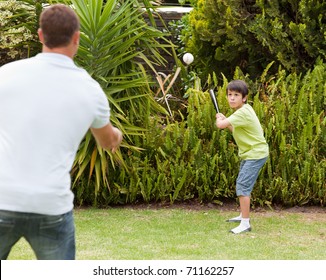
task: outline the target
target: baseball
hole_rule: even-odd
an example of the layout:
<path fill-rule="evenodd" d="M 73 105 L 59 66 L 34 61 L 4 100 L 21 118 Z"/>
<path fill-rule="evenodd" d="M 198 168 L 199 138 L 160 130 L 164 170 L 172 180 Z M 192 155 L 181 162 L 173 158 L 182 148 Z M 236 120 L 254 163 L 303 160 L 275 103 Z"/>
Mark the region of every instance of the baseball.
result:
<path fill-rule="evenodd" d="M 186 53 L 183 55 L 183 59 L 184 63 L 188 64 L 187 65 L 191 64 L 194 60 L 194 58 L 192 54 L 190 53 Z"/>

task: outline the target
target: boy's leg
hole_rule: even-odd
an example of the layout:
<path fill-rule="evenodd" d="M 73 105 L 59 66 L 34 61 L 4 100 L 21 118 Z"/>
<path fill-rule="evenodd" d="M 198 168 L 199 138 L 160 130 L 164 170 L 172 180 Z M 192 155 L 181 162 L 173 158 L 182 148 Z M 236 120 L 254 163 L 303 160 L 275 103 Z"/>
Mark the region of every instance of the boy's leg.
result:
<path fill-rule="evenodd" d="M 249 218 L 250 212 L 250 196 L 239 196 L 240 207 L 242 216 L 242 218 Z"/>
<path fill-rule="evenodd" d="M 241 213 L 242 217 L 241 218 L 241 222 L 239 226 L 230 231 L 234 233 L 239 233 L 251 230 L 249 219 L 250 207 L 250 196 L 254 185 L 258 177 L 260 170 L 264 164 L 266 162 L 267 158 L 256 160 L 245 160 L 241 162 L 239 174 L 237 180 L 236 191 L 239 198 Z"/>
<path fill-rule="evenodd" d="M 240 196 L 239 199 L 241 212 L 242 216 L 241 221 L 239 226 L 231 230 L 231 232 L 236 234 L 244 232 L 251 231 L 250 221 L 249 217 L 250 209 L 250 196 Z"/>
<path fill-rule="evenodd" d="M 250 208 L 250 196 L 239 196 L 240 208 L 240 212 L 239 216 L 232 218 L 227 220 L 227 222 L 241 222 L 242 218 L 249 218 Z"/>
<path fill-rule="evenodd" d="M 242 215 L 241 210 L 239 215 L 239 216 L 226 220 L 228 222 L 238 222 L 240 223 L 242 219 Z M 245 163 L 245 161 L 241 161 L 239 169 L 239 174 L 240 174 L 241 171 Z M 239 176 L 238 174 L 238 178 Z M 239 208 L 241 209 L 241 207 Z"/>

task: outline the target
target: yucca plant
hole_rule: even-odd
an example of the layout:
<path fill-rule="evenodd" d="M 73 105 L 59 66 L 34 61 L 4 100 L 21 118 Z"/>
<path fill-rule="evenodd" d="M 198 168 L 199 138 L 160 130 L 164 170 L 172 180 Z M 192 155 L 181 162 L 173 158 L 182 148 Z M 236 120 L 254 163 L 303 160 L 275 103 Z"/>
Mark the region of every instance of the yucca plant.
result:
<path fill-rule="evenodd" d="M 105 2 L 101 0 L 65 0 L 61 1 L 50 1 L 50 3 L 64 3 L 73 7 L 80 18 L 81 24 L 81 31 L 80 48 L 75 59 L 76 63 L 84 68 L 100 83 L 108 98 L 111 108 L 111 122 L 125 133 L 121 151 L 113 154 L 98 147 L 91 135 L 87 134 L 78 151 L 72 172 L 74 179 L 74 187 L 78 188 L 78 183 L 88 181 L 90 186 L 95 186 L 95 195 L 105 188 L 116 188 L 120 189 L 124 186 L 118 186 L 111 183 L 116 168 L 130 168 L 125 164 L 124 157 L 133 151 L 141 150 L 141 146 L 133 145 L 138 137 L 142 138 L 146 129 L 152 112 L 160 112 L 164 114 L 165 110 L 154 100 L 151 88 L 151 73 L 149 69 L 155 70 L 155 65 L 165 63 L 160 51 L 172 46 L 168 42 L 165 44 L 157 42 L 159 38 L 165 39 L 165 35 L 160 31 L 146 22 L 143 16 L 144 11 L 143 7 L 150 7 L 150 3 L 146 1 L 142 4 L 135 0 L 110 0 Z"/>

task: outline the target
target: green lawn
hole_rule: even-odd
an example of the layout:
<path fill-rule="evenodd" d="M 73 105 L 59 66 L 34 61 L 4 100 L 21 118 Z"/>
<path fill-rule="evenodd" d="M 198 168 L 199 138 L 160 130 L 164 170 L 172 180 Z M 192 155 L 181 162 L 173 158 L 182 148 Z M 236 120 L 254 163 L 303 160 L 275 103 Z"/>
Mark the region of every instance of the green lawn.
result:
<path fill-rule="evenodd" d="M 88 209 L 75 209 L 77 253 L 77 260 L 326 260 L 326 211 L 320 211 L 316 213 L 294 213 L 283 211 L 266 211 L 252 212 L 251 217 L 252 232 L 236 235 L 228 232 L 237 224 L 226 223 L 225 220 L 238 214 L 234 211 L 225 211 L 214 209 L 202 209 L 196 210 L 176 208 L 146 209 L 118 208 L 106 209 L 108 210 Z M 33 252 L 24 240 L 20 240 L 10 254 L 9 259 L 35 259 Z"/>

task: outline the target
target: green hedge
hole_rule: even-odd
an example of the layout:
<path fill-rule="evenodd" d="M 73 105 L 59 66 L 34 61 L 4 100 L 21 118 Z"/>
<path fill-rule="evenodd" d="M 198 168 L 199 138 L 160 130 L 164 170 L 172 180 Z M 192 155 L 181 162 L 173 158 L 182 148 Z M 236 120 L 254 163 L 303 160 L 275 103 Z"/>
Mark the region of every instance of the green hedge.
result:
<path fill-rule="evenodd" d="M 94 172 L 83 172 L 84 163 L 74 168 L 73 177 L 81 173 L 73 188 L 76 195 L 76 203 L 82 205 L 96 205 L 101 206 L 130 203 L 162 201 L 167 202 L 185 201 L 196 198 L 200 201 L 220 203 L 225 199 L 235 197 L 235 182 L 238 170 L 239 160 L 237 156 L 237 148 L 229 132 L 217 130 L 215 126 L 215 113 L 208 94 L 197 87 L 188 90 L 185 96 L 189 96 L 187 111 L 178 112 L 178 108 L 174 110 L 175 119 L 162 116 L 162 110 L 154 116 L 149 102 L 139 107 L 132 107 L 137 118 L 143 115 L 146 132 L 142 134 L 142 130 L 127 137 L 127 143 L 144 150 L 130 149 L 128 145 L 120 150 L 125 163 L 120 166 L 106 161 L 102 164 L 103 157 L 99 158 L 102 167 L 98 173 Z M 325 176 L 326 132 L 325 125 L 326 65 L 319 61 L 313 70 L 303 75 L 287 75 L 281 70 L 271 78 L 267 78 L 267 69 L 258 80 L 251 81 L 237 70 L 234 78 L 243 78 L 247 80 L 252 92 L 249 102 L 253 105 L 263 125 L 270 148 L 270 157 L 263 169 L 253 193 L 252 200 L 253 205 L 269 205 L 273 204 L 292 205 L 312 204 L 326 206 L 326 195 Z M 40 11 L 40 0 L 34 8 L 21 14 L 21 6 L 14 6 L 18 15 L 10 18 L 4 13 L 0 14 L 11 20 L 0 33 L 2 40 L 9 26 L 19 26 L 23 21 L 25 27 L 35 30 L 35 19 L 31 19 L 30 12 L 35 17 Z M 231 113 L 226 100 L 225 88 L 228 81 L 224 77 L 219 84 L 215 81 L 220 109 L 227 115 Z M 99 184 L 99 172 L 108 179 L 108 186 Z M 96 153 L 92 150 L 84 155 L 91 160 Z M 33 39 L 27 50 L 32 50 L 35 43 Z M 3 11 L 9 12 L 9 8 L 2 6 Z M 23 3 L 34 3 L 34 1 L 28 0 Z M 17 48 L 24 46 L 18 42 Z M 108 89 L 112 91 L 112 83 Z M 2 1 L 8 3 L 12 1 Z"/>
<path fill-rule="evenodd" d="M 326 58 L 325 24 L 326 20 L 326 2 L 322 0 L 297 0 L 293 1 L 283 0 L 264 1 L 258 0 L 234 0 L 230 1 L 220 0 L 191 0 L 194 10 L 183 18 L 184 25 L 180 37 L 184 44 L 187 51 L 192 53 L 196 58 L 192 66 L 196 66 L 196 70 L 199 74 L 199 69 L 203 72 L 202 77 L 211 72 L 223 72 L 228 78 L 232 77 L 235 67 L 240 66 L 243 72 L 257 77 L 271 61 L 275 61 L 272 71 L 277 71 L 279 64 L 290 73 L 295 72 L 300 73 L 313 68 L 317 60 Z"/>
<path fill-rule="evenodd" d="M 202 202 L 220 203 L 227 198 L 235 198 L 235 185 L 239 162 L 236 146 L 230 133 L 225 130 L 221 131 L 215 128 L 215 112 L 208 93 L 199 90 L 191 89 L 186 92 L 189 96 L 187 112 L 182 121 L 173 121 L 157 116 L 152 117 L 147 133 L 135 140 L 137 145 L 144 148 L 143 152 L 125 151 L 125 160 L 130 170 L 118 169 L 109 171 L 111 175 L 110 189 L 103 188 L 95 195 L 86 184 L 76 187 L 77 202 L 86 204 L 91 203 L 101 206 L 112 204 L 119 204 L 143 202 L 166 202 L 187 201 L 195 198 Z M 325 170 L 326 164 L 325 156 L 326 152 L 325 142 L 326 132 L 325 126 L 326 84 L 326 64 L 319 63 L 314 69 L 303 76 L 293 74 L 286 76 L 284 71 L 280 70 L 278 74 L 271 78 L 266 78 L 265 72 L 257 82 L 250 81 L 237 71 L 234 78 L 245 78 L 252 90 L 248 101 L 254 108 L 264 128 L 267 141 L 270 147 L 270 156 L 262 171 L 252 194 L 252 205 L 264 205 L 281 204 L 287 206 L 308 204 L 326 206 Z M 231 112 L 227 103 L 225 89 L 228 82 L 224 77 L 224 83 L 217 88 L 217 94 L 220 110 L 228 116 Z"/>

